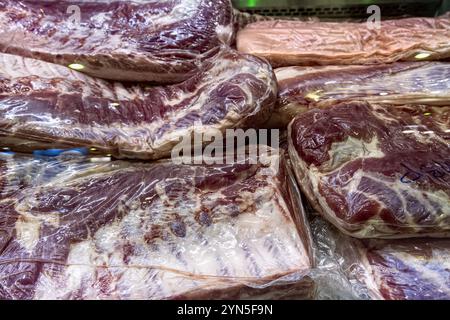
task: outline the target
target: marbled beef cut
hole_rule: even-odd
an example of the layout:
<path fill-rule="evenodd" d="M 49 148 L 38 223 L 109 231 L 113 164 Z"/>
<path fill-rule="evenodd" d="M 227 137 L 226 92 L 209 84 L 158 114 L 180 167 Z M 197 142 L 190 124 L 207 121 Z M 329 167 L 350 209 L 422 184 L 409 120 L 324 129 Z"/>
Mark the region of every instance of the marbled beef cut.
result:
<path fill-rule="evenodd" d="M 397 105 L 412 103 L 418 103 L 430 105 L 450 105 L 450 63 L 444 62 L 398 62 L 394 64 L 338 66 L 294 67 L 279 68 L 275 70 L 279 87 L 279 99 L 273 114 L 270 119 L 268 125 L 275 127 L 285 127 L 298 114 L 313 108 L 327 108 L 344 101 L 359 100 Z"/>
<path fill-rule="evenodd" d="M 302 298 L 311 297 L 314 293 L 314 285 L 307 275 L 313 263 L 308 228 L 300 211 L 299 199 L 283 159 L 273 151 L 262 163 L 250 164 L 249 159 L 224 165 L 176 165 L 170 161 L 143 163 L 112 162 L 96 163 L 48 161 L 49 164 L 35 163 L 41 173 L 33 178 L 48 177 L 12 196 L 5 192 L 23 162 L 18 164 L 12 160 L 0 163 L 0 299 L 175 299 Z"/>
<path fill-rule="evenodd" d="M 289 127 L 289 151 L 298 180 L 305 193 L 317 211 L 344 232 L 353 236 L 363 238 L 371 237 L 392 238 L 423 236 L 450 236 L 450 107 L 441 106 L 437 107 L 420 105 L 390 106 L 370 104 L 362 102 L 340 103 L 329 109 L 315 109 L 300 115 L 293 120 Z"/>
<path fill-rule="evenodd" d="M 264 21 L 250 24 L 237 34 L 237 46 L 240 51 L 257 55 L 268 59 L 275 67 L 302 65 L 372 64 L 389 63 L 397 61 L 425 59 L 433 60 L 438 59 L 445 59 L 450 57 L 450 13 L 440 17 L 432 18 L 410 18 L 394 20 L 382 20 L 379 30 L 373 24 L 369 27 L 368 23 L 300 21 Z"/>
<path fill-rule="evenodd" d="M 37 60 L 6 54 L 0 54 L 0 143 L 15 150 L 28 152 L 36 149 L 86 147 L 120 158 L 156 159 L 169 156 L 173 147 L 195 130 L 203 132 L 256 125 L 267 120 L 275 102 L 277 89 L 275 76 L 269 64 L 255 57 L 239 53 L 223 46 L 211 58 L 204 61 L 201 69 L 192 77 L 180 84 L 156 87 L 126 86 L 88 77 L 65 67 Z"/>
<path fill-rule="evenodd" d="M 164 83 L 178 83 L 188 78 L 191 72 L 199 68 L 202 60 L 213 49 L 221 44 L 231 44 L 234 39 L 233 12 L 230 0 L 150 0 L 114 1 L 88 0 L 82 1 L 70 0 L 60 1 L 42 0 L 38 1 L 24 0 L 1 0 L 0 5 L 0 52 L 21 55 L 67 66 L 71 64 L 80 64 L 84 67 L 82 71 L 92 76 L 114 80 L 141 81 Z M 79 8 L 79 22 L 77 18 L 77 8 Z"/>

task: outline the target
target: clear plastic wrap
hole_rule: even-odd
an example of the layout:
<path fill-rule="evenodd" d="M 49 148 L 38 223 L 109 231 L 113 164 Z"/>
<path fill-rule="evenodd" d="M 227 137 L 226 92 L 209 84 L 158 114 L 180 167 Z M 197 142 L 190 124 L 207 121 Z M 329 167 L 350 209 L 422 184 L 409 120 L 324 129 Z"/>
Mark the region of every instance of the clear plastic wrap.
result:
<path fill-rule="evenodd" d="M 410 18 L 394 20 L 381 20 L 379 29 L 375 28 L 375 24 L 364 22 L 360 23 L 344 22 L 311 22 L 278 20 L 257 22 L 246 26 L 243 30 L 239 31 L 237 37 L 237 46 L 240 51 L 266 58 L 276 67 L 302 65 L 371 64 L 389 63 L 397 61 L 425 59 L 432 60 L 450 58 L 450 14 L 435 18 Z"/>
<path fill-rule="evenodd" d="M 37 60 L 0 53 L 0 147 L 8 147 L 18 152 L 29 152 L 37 149 L 86 147 L 95 153 L 110 154 L 117 158 L 150 159 L 168 158 L 171 154 L 171 150 L 185 138 L 195 133 L 213 135 L 228 129 L 255 126 L 267 120 L 275 104 L 277 88 L 275 76 L 269 64 L 261 59 L 240 53 L 227 47 L 221 47 L 212 57 L 204 62 L 196 75 L 180 84 L 156 87 L 127 86 L 120 83 L 113 83 L 89 77 L 65 67 Z"/>
<path fill-rule="evenodd" d="M 233 10 L 230 0 L 117 1 L 73 0 L 58 1 L 52 0 L 30 1 L 1 0 L 0 5 L 0 52 L 9 53 L 73 67 L 95 77 L 125 81 L 140 81 L 160 83 L 178 83 L 187 79 L 192 71 L 196 70 L 209 51 L 223 44 L 231 45 L 235 41 Z"/>
<path fill-rule="evenodd" d="M 96 162 L 77 159 L 68 161 L 37 159 L 9 159 L 0 163 L 1 172 L 0 179 L 0 299 L 221 299 L 246 298 L 255 299 L 312 298 L 315 293 L 314 283 L 308 276 L 313 264 L 310 234 L 296 189 L 283 158 L 273 151 L 262 163 L 250 164 L 248 157 L 243 161 L 220 165 L 176 165 L 168 160 L 151 163 L 132 163 L 120 161 Z M 11 186 L 17 185 L 16 181 L 27 181 L 21 190 L 10 195 Z M 36 170 L 23 169 L 32 167 Z"/>
<path fill-rule="evenodd" d="M 317 282 L 318 286 L 319 297 L 323 297 L 325 293 L 331 292 L 331 298 L 335 293 L 340 297 L 344 296 L 362 299 L 387 300 L 450 300 L 450 239 L 413 239 L 391 240 L 368 239 L 360 240 L 344 235 L 327 223 L 319 218 L 315 218 L 311 224 L 312 231 L 314 238 L 320 245 L 322 254 L 318 263 L 322 267 L 326 262 L 337 276 L 335 282 L 344 286 L 333 286 L 333 282 Z"/>
<path fill-rule="evenodd" d="M 398 62 L 393 64 L 371 65 L 292 67 L 279 68 L 275 70 L 279 88 L 279 98 L 275 109 L 268 123 L 269 127 L 286 127 L 291 120 L 298 114 L 314 108 L 327 108 L 344 101 L 362 100 L 374 103 L 381 103 L 397 105 L 403 105 L 408 103 L 434 105 L 450 105 L 450 62 Z"/>
<path fill-rule="evenodd" d="M 316 109 L 297 116 L 289 126 L 289 154 L 300 186 L 316 210 L 343 232 L 358 238 L 399 238 L 429 236 L 446 237 L 450 235 L 450 150 L 448 142 L 450 135 L 450 107 L 437 107 L 416 105 L 408 106 L 390 106 L 370 104 L 362 102 L 341 103 L 329 109 Z"/>
<path fill-rule="evenodd" d="M 368 300 L 372 299 L 368 292 L 367 288 L 363 281 L 355 273 L 355 265 L 359 260 L 359 256 L 354 246 L 354 239 L 342 233 L 320 217 L 313 214 L 311 209 L 309 219 L 314 247 L 314 253 L 316 266 L 310 274 L 316 285 L 316 298 L 319 300 Z M 359 274 L 363 274 L 362 269 L 357 269 Z"/>

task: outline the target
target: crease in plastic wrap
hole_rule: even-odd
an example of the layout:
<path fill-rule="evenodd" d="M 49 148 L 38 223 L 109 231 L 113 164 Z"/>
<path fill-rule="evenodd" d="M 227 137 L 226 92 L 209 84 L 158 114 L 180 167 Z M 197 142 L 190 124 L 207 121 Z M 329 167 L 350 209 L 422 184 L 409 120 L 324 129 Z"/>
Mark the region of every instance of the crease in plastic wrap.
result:
<path fill-rule="evenodd" d="M 237 33 L 237 47 L 240 51 L 266 58 L 276 67 L 302 65 L 376 64 L 406 61 L 446 59 L 450 57 L 450 13 L 442 16 L 433 18 L 408 18 L 392 20 L 381 20 L 379 28 L 373 24 L 366 21 L 361 23 L 347 22 L 288 21 L 281 20 L 256 22 L 248 25 Z"/>
<path fill-rule="evenodd" d="M 302 66 L 279 68 L 275 70 L 279 88 L 278 101 L 273 113 L 267 124 L 272 127 L 286 127 L 296 115 L 314 108 L 329 108 L 338 103 L 347 101 L 360 100 L 376 103 L 399 105 L 409 104 L 444 105 L 450 105 L 450 62 L 398 62 L 392 64 L 370 65 L 300 67 Z"/>
<path fill-rule="evenodd" d="M 121 81 L 139 81 L 159 83 L 178 83 L 187 79 L 200 68 L 205 57 L 222 44 L 231 45 L 235 42 L 234 17 L 230 0 L 110 1 L 97 1 L 93 0 L 77 1 L 69 0 L 61 1 L 1 0 L 0 5 L 0 52 L 22 56 L 73 67 L 95 77 Z"/>
<path fill-rule="evenodd" d="M 289 154 L 300 187 L 316 211 L 346 234 L 359 238 L 449 237 L 450 232 L 450 108 L 443 106 L 408 105 L 398 106 L 371 104 L 364 102 L 350 102 L 336 105 L 329 109 L 315 109 L 297 116 L 289 126 Z"/>
<path fill-rule="evenodd" d="M 129 85 L 92 78 L 65 67 L 37 60 L 6 54 L 0 54 L 0 147 L 8 147 L 17 152 L 26 152 L 53 148 L 68 149 L 78 147 L 85 147 L 105 155 L 110 154 L 117 158 L 146 159 L 157 159 L 170 157 L 173 148 L 187 136 L 191 136 L 194 132 L 214 135 L 227 129 L 254 127 L 268 119 L 276 100 L 277 84 L 272 68 L 267 62 L 252 56 L 243 54 L 224 46 L 217 49 L 212 57 L 204 61 L 197 73 L 184 82 L 174 85 L 151 87 Z"/>
<path fill-rule="evenodd" d="M 332 281 L 321 281 L 315 278 L 318 288 L 318 297 L 324 299 L 338 299 L 342 297 L 348 297 L 352 299 L 393 300 L 450 300 L 450 241 L 446 239 L 419 238 L 394 240 L 368 239 L 357 239 L 347 236 L 319 217 L 315 217 L 311 222 L 311 227 L 314 240 L 320 248 L 317 261 L 319 269 L 325 264 L 329 265 L 335 276 Z"/>
<path fill-rule="evenodd" d="M 316 288 L 308 275 L 314 264 L 309 231 L 293 179 L 285 165 L 284 157 L 272 149 L 262 162 L 252 163 L 248 157 L 230 164 L 193 165 L 175 164 L 169 160 L 147 163 L 115 161 L 94 162 L 81 158 L 63 161 L 15 157 L 0 160 L 0 299 L 258 299 L 313 298 Z"/>

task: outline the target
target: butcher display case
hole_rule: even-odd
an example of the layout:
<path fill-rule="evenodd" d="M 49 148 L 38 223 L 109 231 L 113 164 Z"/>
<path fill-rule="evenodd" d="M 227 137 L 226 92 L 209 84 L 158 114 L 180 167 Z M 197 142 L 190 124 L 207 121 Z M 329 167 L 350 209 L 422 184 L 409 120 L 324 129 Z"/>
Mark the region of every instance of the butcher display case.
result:
<path fill-rule="evenodd" d="M 379 1 L 349 0 L 279 0 L 275 1 L 271 0 L 233 0 L 234 6 L 240 10 L 250 13 L 269 16 L 286 17 L 299 17 L 338 18 L 363 18 L 367 16 L 367 8 L 373 4 L 379 6 L 384 17 L 415 16 L 434 16 L 444 5 L 446 1 L 440 0 L 383 0 Z"/>
<path fill-rule="evenodd" d="M 400 299 L 450 299 L 450 0 L 8 0 L 0 0 L 0 300 L 162 300 Z"/>

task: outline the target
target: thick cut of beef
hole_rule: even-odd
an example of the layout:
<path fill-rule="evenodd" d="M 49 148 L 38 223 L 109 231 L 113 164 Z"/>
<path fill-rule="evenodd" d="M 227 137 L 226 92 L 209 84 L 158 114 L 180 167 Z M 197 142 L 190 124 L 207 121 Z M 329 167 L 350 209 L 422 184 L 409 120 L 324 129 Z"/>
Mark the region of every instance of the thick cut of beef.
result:
<path fill-rule="evenodd" d="M 282 157 L 273 152 L 262 162 L 251 164 L 248 157 L 242 161 L 220 165 L 177 165 L 169 161 L 146 163 L 113 162 L 64 165 L 66 169 L 45 182 L 26 189 L 20 194 L 0 201 L 0 221 L 0 298 L 5 299 L 207 299 L 262 298 L 306 298 L 314 295 L 314 284 L 307 276 L 312 264 L 309 230 L 299 209 L 299 199 Z M 59 162 L 50 162 L 48 166 L 61 166 Z"/>
<path fill-rule="evenodd" d="M 239 32 L 237 38 L 237 46 L 240 51 L 257 55 L 266 58 L 275 66 L 317 65 L 356 64 L 372 64 L 389 63 L 402 60 L 433 59 L 444 59 L 450 57 L 450 14 L 435 18 L 411 18 L 381 21 L 379 29 L 369 23 L 329 22 L 277 21 L 265 21 L 251 24 Z"/>
<path fill-rule="evenodd" d="M 58 65 L 7 54 L 0 54 L 0 135 L 2 144 L 19 151 L 50 148 L 91 147 L 100 152 L 123 158 L 155 159 L 169 156 L 173 147 L 184 137 L 195 131 L 222 130 L 256 124 L 267 120 L 275 102 L 277 89 L 275 76 L 269 64 L 255 57 L 244 55 L 223 46 L 210 60 L 206 60 L 197 74 L 184 82 L 176 85 L 144 88 L 139 86 L 125 87 L 119 83 L 111 83 L 89 77 Z"/>
<path fill-rule="evenodd" d="M 313 237 L 320 241 L 321 251 L 326 254 L 320 258 L 330 268 L 341 271 L 341 277 L 339 283 L 351 283 L 340 295 L 364 299 L 409 300 L 450 300 L 450 239 L 429 239 L 425 238 L 394 240 L 365 239 L 365 240 L 350 238 L 324 222 L 318 217 L 311 222 Z M 318 288 L 319 292 L 332 289 L 327 287 L 329 283 L 325 283 Z M 319 259 L 318 264 L 322 263 Z"/>
<path fill-rule="evenodd" d="M 298 114 L 313 108 L 327 108 L 343 101 L 360 100 L 397 105 L 402 105 L 411 103 L 433 105 L 450 105 L 450 63 L 442 62 L 398 62 L 393 64 L 375 65 L 333 66 L 301 67 L 291 67 L 279 68 L 275 70 L 279 87 L 279 99 L 273 114 L 269 121 L 269 126 L 284 127 Z"/>
<path fill-rule="evenodd" d="M 234 38 L 233 12 L 230 0 L 214 0 L 116 1 L 81 1 L 71 0 L 59 1 L 1 0 L 0 5 L 0 51 L 64 65 L 77 64 L 84 66 L 83 71 L 89 75 L 112 80 L 141 81 L 164 83 L 177 83 L 187 79 L 191 71 L 198 69 L 204 56 L 211 50 L 223 43 L 231 44 Z"/>
<path fill-rule="evenodd" d="M 396 106 L 372 105 L 363 102 L 341 103 L 329 109 L 315 109 L 300 115 L 293 120 L 289 127 L 289 151 L 299 183 L 315 209 L 345 233 L 362 238 L 372 237 L 391 238 L 422 236 L 450 236 L 450 107 L 438 107 L 415 105 Z"/>

